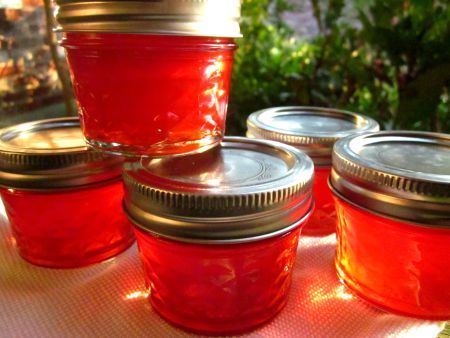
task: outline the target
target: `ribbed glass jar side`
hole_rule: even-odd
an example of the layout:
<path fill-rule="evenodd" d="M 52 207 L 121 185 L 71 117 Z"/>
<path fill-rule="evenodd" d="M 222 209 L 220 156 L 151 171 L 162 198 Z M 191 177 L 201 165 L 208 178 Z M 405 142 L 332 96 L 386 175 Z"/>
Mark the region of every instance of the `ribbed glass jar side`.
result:
<path fill-rule="evenodd" d="M 232 38 L 218 38 L 137 34 L 91 33 L 66 32 L 62 41 L 70 68 L 79 110 L 83 131 L 89 144 L 94 147 L 106 151 L 128 155 L 141 155 L 160 156 L 200 152 L 215 145 L 222 139 L 224 133 L 234 49 L 235 45 Z"/>
<path fill-rule="evenodd" d="M 136 234 L 144 269 L 147 286 L 151 289 L 150 301 L 154 309 L 163 317 L 173 324 L 195 332 L 210 334 L 236 334 L 250 330 L 270 320 L 285 306 L 291 281 L 301 227 L 283 235 L 264 240 L 241 244 L 227 244 L 215 245 L 186 243 L 165 239 L 136 229 Z"/>
<path fill-rule="evenodd" d="M 312 236 L 321 236 L 331 234 L 336 231 L 336 213 L 333 199 L 331 191 L 328 185 L 328 179 L 331 171 L 331 167 L 321 166 L 316 166 L 314 170 L 313 195 L 314 195 L 315 205 L 314 211 L 311 216 L 307 224 L 302 231 L 302 234 Z"/>
<path fill-rule="evenodd" d="M 29 190 L 0 188 L 0 192 L 5 208 L 20 255 L 26 260 L 37 265 L 55 268 L 71 268 L 84 266 L 110 258 L 123 251 L 133 243 L 134 239 L 132 229 L 122 210 L 121 205 L 123 194 L 121 181 L 117 179 L 102 183 L 70 189 L 36 190 Z"/>
<path fill-rule="evenodd" d="M 337 227 L 337 242 L 336 267 L 340 278 L 345 284 L 362 298 L 379 307 L 395 313 L 426 319 L 445 320 L 450 319 L 450 277 L 448 248 L 450 243 L 450 229 L 426 227 L 384 217 L 353 205 L 336 196 L 335 198 L 338 222 Z"/>

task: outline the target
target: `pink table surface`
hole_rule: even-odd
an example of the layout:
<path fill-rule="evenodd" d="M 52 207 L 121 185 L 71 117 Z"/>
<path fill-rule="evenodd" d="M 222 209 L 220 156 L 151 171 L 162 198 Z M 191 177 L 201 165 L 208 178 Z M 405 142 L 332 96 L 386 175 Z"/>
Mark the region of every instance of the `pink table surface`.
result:
<path fill-rule="evenodd" d="M 0 337 L 190 337 L 194 336 L 169 325 L 154 312 L 147 300 L 136 244 L 118 256 L 103 263 L 80 269 L 61 270 L 36 267 L 22 260 L 18 253 L 0 202 Z M 287 306 L 276 318 L 265 326 L 242 337 L 396 337 L 420 338 L 436 337 L 444 327 L 444 323 L 418 320 L 386 313 L 376 309 L 354 296 L 338 281 L 333 268 L 333 260 L 336 240 L 334 235 L 321 238 L 302 238 L 299 246 L 297 261 L 293 274 L 293 282 Z"/>

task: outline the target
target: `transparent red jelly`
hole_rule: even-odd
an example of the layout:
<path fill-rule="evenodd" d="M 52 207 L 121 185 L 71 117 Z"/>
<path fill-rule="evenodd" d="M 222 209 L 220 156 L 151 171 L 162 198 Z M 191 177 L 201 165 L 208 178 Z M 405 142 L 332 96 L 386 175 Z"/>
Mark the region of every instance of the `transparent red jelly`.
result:
<path fill-rule="evenodd" d="M 119 179 L 108 182 L 70 190 L 31 191 L 1 188 L 0 192 L 5 208 L 20 255 L 26 260 L 36 265 L 55 268 L 70 268 L 79 267 L 98 262 L 113 257 L 131 245 L 134 240 L 133 231 L 121 208 L 121 202 L 123 195 L 122 183 Z"/>
<path fill-rule="evenodd" d="M 313 213 L 308 222 L 302 231 L 302 235 L 317 236 L 321 236 L 331 234 L 336 231 L 336 212 L 332 194 L 328 184 L 328 179 L 331 171 L 331 167 L 326 167 L 316 166 L 315 171 L 313 185 L 313 191 L 315 202 L 315 208 Z"/>
<path fill-rule="evenodd" d="M 91 146 L 108 151 L 131 155 L 161 156 L 201 151 L 218 143 L 223 138 L 229 92 L 229 86 L 235 45 L 231 38 L 218 38 L 137 34 L 85 33 L 64 33 L 62 44 L 65 48 L 79 109 L 83 132 Z"/>
<path fill-rule="evenodd" d="M 362 298 L 382 309 L 396 313 L 425 319 L 446 320 L 450 319 L 450 257 L 449 253 L 450 241 L 450 229 L 442 229 L 425 227 L 389 219 L 351 205 L 337 196 L 335 200 L 338 220 L 337 231 L 338 242 L 336 260 L 336 265 L 339 277 L 351 289 Z"/>
<path fill-rule="evenodd" d="M 136 228 L 136 236 L 143 264 L 147 286 L 150 288 L 150 301 L 154 309 L 164 318 L 175 325 L 194 332 L 210 334 L 229 334 L 245 332 L 259 326 L 271 319 L 285 306 L 295 260 L 300 229 L 296 229 L 278 237 L 242 244 L 226 244 L 216 245 L 184 243 L 157 237 Z"/>

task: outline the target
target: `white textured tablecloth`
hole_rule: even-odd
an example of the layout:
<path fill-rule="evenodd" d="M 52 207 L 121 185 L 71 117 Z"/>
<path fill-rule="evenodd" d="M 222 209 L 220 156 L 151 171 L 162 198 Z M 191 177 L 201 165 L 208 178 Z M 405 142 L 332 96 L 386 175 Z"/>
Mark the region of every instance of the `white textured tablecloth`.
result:
<path fill-rule="evenodd" d="M 59 270 L 36 267 L 22 260 L 18 255 L 0 201 L 0 337 L 142 337 L 189 337 L 193 336 L 169 325 L 154 312 L 147 302 L 136 244 L 115 258 L 86 268 L 66 270 Z M 338 281 L 333 268 L 335 235 L 322 238 L 303 238 L 300 242 L 296 264 L 293 274 L 293 282 L 287 306 L 274 320 L 265 326 L 245 336 L 250 337 L 384 337 L 435 338 L 444 327 L 444 323 L 419 320 L 388 314 L 371 307 L 348 292 Z"/>

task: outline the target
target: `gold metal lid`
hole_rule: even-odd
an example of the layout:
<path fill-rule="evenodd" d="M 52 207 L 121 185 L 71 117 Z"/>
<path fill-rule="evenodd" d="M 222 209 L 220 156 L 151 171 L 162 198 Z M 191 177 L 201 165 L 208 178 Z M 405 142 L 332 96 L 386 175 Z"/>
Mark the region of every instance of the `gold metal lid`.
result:
<path fill-rule="evenodd" d="M 119 157 L 108 156 L 88 148 L 85 143 L 78 118 L 60 118 L 36 121 L 17 125 L 0 130 L 0 185 L 8 187 L 28 189 L 40 189 L 65 188 L 95 183 L 120 177 L 121 167 L 123 160 Z"/>
<path fill-rule="evenodd" d="M 370 133 L 341 140 L 336 143 L 333 154 L 333 165 L 330 181 L 330 185 L 334 192 L 349 201 L 363 208 L 394 218 L 435 227 L 450 227 L 450 135 L 435 133 L 404 131 L 384 131 L 386 132 Z"/>
<path fill-rule="evenodd" d="M 242 242 L 265 238 L 286 232 L 300 224 L 309 214 L 312 208 L 311 190 L 313 174 L 313 163 L 305 154 L 292 147 L 275 142 L 234 137 L 225 139 L 218 147 L 206 152 L 190 156 L 158 159 L 144 158 L 135 162 L 126 162 L 124 166 L 125 199 L 124 206 L 129 217 L 136 225 L 144 230 L 163 236 L 183 241 L 215 243 Z"/>
<path fill-rule="evenodd" d="M 261 110 L 251 114 L 247 119 L 248 137 L 273 140 L 289 144 L 307 153 L 313 160 L 316 165 L 331 165 L 331 156 L 334 143 L 341 138 L 351 135 L 366 132 L 379 130 L 379 126 L 376 121 L 368 117 L 358 114 L 346 111 L 328 108 L 293 106 L 286 107 L 275 107 Z"/>
<path fill-rule="evenodd" d="M 104 32 L 127 33 L 146 33 L 166 35 L 225 37 L 241 37 L 239 24 L 240 14 L 240 0 L 163 0 L 129 1 L 122 0 L 112 1 L 56 0 L 59 6 L 57 10 L 56 19 L 59 25 L 58 30 L 66 32 Z"/>

